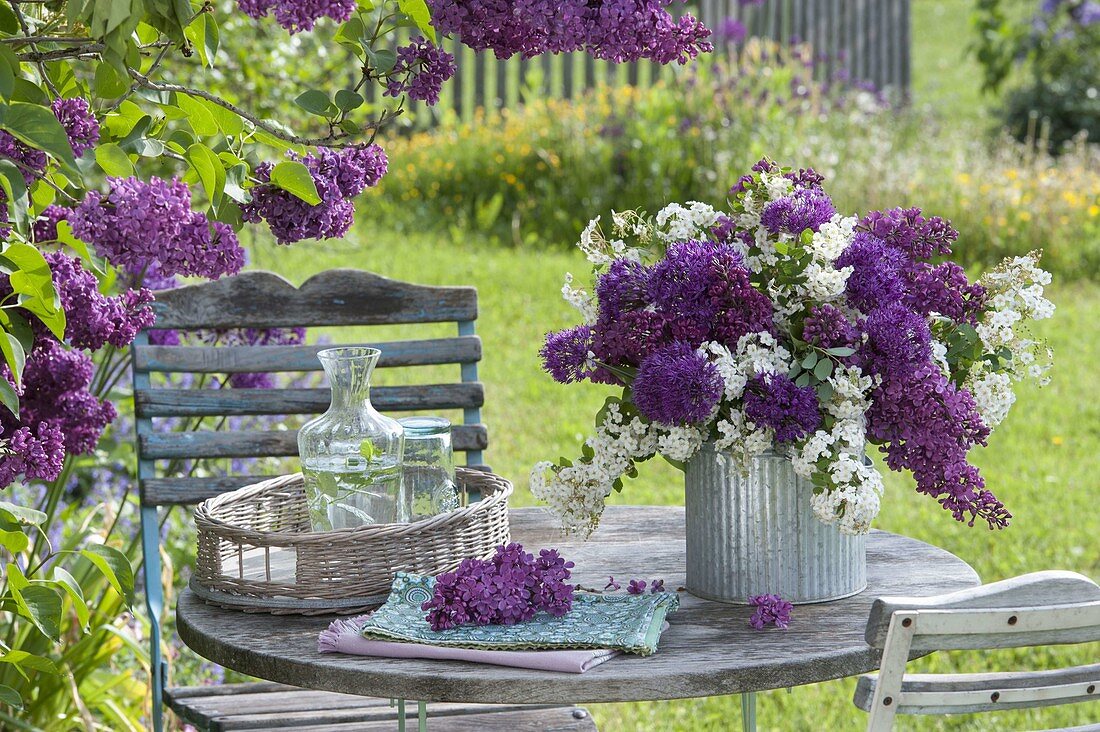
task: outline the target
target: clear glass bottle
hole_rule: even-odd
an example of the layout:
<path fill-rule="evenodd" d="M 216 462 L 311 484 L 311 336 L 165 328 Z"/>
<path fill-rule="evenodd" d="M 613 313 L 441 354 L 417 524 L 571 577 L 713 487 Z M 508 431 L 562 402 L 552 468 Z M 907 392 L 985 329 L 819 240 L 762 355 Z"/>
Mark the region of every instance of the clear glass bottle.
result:
<path fill-rule="evenodd" d="M 405 431 L 405 448 L 402 466 L 403 480 L 411 500 L 411 520 L 416 521 L 453 510 L 458 507 L 459 502 L 456 488 L 450 422 L 446 418 L 417 416 L 404 418 L 398 421 Z"/>
<path fill-rule="evenodd" d="M 380 355 L 379 349 L 360 347 L 340 347 L 319 351 L 318 357 L 328 377 L 331 390 L 331 405 L 325 413 L 304 425 L 298 435 L 298 445 L 313 531 L 324 531 L 380 523 L 409 521 L 409 499 L 402 479 L 401 464 L 404 442 L 404 431 L 399 423 L 375 410 L 370 401 L 371 376 Z"/>

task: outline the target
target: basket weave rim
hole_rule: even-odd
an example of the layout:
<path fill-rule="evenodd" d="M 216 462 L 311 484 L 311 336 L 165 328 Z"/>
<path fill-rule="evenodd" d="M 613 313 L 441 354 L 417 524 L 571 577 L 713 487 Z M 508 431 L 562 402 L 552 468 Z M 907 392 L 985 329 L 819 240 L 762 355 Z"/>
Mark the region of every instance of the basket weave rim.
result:
<path fill-rule="evenodd" d="M 456 466 L 456 474 L 459 484 L 494 489 L 491 494 L 474 503 L 415 522 L 367 525 L 359 527 L 321 532 L 281 531 L 260 531 L 235 524 L 218 516 L 220 511 L 269 491 L 286 487 L 304 481 L 301 473 L 290 474 L 269 479 L 212 497 L 200 503 L 194 511 L 195 526 L 201 531 L 213 531 L 236 541 L 259 546 L 274 544 L 282 546 L 349 540 L 393 538 L 441 528 L 466 521 L 493 508 L 498 504 L 505 503 L 514 490 L 513 484 L 501 476 L 485 471 Z"/>

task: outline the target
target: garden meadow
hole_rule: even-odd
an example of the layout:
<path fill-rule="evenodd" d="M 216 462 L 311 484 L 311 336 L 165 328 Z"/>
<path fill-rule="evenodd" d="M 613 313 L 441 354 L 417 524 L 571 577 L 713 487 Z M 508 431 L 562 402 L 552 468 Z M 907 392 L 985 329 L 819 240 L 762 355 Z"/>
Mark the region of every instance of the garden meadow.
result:
<path fill-rule="evenodd" d="M 925 540 L 968 560 L 986 581 L 1057 567 L 1100 579 L 1100 514 L 1095 510 L 1100 424 L 1100 132 L 1071 134 L 1020 112 L 1032 83 L 1025 61 L 998 71 L 978 62 L 984 1 L 912 0 L 912 96 L 814 76 L 814 49 L 746 38 L 733 56 L 703 54 L 645 86 L 605 86 L 568 101 L 526 93 L 522 105 L 459 117 L 450 112 L 377 136 L 389 163 L 383 176 L 376 157 L 354 160 L 361 184 L 339 194 L 355 204 L 355 220 L 343 235 L 312 240 L 328 231 L 277 230 L 278 202 L 245 204 L 245 218 L 262 225 L 237 227 L 245 269 L 274 270 L 298 285 L 317 271 L 349 266 L 416 283 L 478 287 L 486 403 L 482 415 L 492 437 L 484 461 L 517 485 L 513 505 L 536 505 L 527 483 L 533 463 L 575 453 L 606 393 L 593 383 L 560 387 L 543 369 L 538 355 L 546 333 L 575 323 L 575 311 L 561 299 L 562 274 L 588 272 L 586 257 L 573 246 L 593 214 L 637 209 L 652 214 L 671 201 L 723 204 L 728 188 L 761 157 L 821 172 L 838 211 L 847 215 L 907 205 L 947 219 L 961 232 L 952 256 L 975 278 L 1004 259 L 1041 248 L 1056 312 L 1034 330 L 1055 352 L 1050 384 L 1021 386 L 1011 415 L 988 445 L 970 456 L 1014 515 L 1010 528 L 994 531 L 951 521 L 934 501 L 915 493 L 912 478 L 884 470 L 885 496 L 875 527 Z M 108 544 L 114 574 L 81 565 L 74 569 L 98 628 L 84 637 L 72 630 L 64 656 L 83 701 L 75 704 L 66 681 L 41 681 L 32 723 L 0 709 L 0 729 L 50 729 L 49 720 L 67 719 L 58 729 L 142 729 L 148 714 L 148 622 L 138 602 L 129 607 L 117 556 L 139 567 L 130 388 L 118 359 L 96 361 L 98 386 L 118 404 L 119 416 L 95 447 L 65 464 L 65 488 L 51 506 L 50 544 L 58 550 Z M 289 46 L 277 27 L 230 16 L 222 27 L 224 70 L 204 69 L 202 83 L 266 117 L 294 117 L 297 91 L 318 82 L 296 57 L 316 53 L 329 69 L 335 60 L 320 50 L 337 24 L 318 23 L 317 37 L 296 34 Z M 770 730 L 859 730 L 867 718 L 850 703 L 856 680 L 843 679 L 760 696 L 758 727 Z M 741 709 L 737 696 L 682 701 L 589 705 L 600 730 L 727 730 L 739 725 Z M 980 656 L 940 653 L 910 665 L 914 671 L 979 671 L 1089 663 L 1100 657 L 1100 643 L 1070 649 L 999 651 Z M 1084 706 L 961 719 L 907 719 L 906 730 L 995 730 L 1094 723 L 1096 711 Z M 187 583 L 195 541 L 187 508 L 163 516 L 164 568 L 168 607 Z M 655 459 L 608 501 L 620 504 L 682 504 L 683 476 L 672 466 Z M 178 640 L 170 612 L 165 616 L 166 649 L 178 686 L 243 679 L 194 655 Z M 1084 40 L 1060 69 L 1100 68 L 1099 21 L 1082 29 Z M 29 481 L 9 487 L 0 499 L 32 507 L 50 501 L 44 488 Z M 1026 23 L 1048 3 L 1002 0 L 1006 23 Z M 324 342 L 331 334 L 321 329 L 287 335 L 287 342 Z M 0 667 L 0 684 L 18 688 L 19 672 Z M 371 339 L 400 336 L 399 326 L 371 329 Z M 252 167 L 273 194 L 272 168 Z M 251 34 L 255 47 L 230 42 L 232 33 Z M 171 155 L 152 161 L 170 179 Z M 50 643 L 26 641 L 40 654 L 49 655 Z M 1068 79 L 1065 95 L 1077 95 L 1079 79 Z M 179 269 L 180 282 L 204 273 Z M 219 19 L 237 6 L 219 2 Z M 215 115 L 182 106 L 174 113 Z M 352 116 L 344 109 L 331 129 Z M 440 371 L 425 366 L 424 381 Z"/>

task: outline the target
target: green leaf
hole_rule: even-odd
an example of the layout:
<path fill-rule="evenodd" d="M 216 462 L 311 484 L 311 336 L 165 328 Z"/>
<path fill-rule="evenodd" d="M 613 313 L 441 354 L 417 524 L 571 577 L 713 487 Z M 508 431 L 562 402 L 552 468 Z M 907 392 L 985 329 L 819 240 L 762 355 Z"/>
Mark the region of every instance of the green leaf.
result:
<path fill-rule="evenodd" d="M 211 202 L 216 205 L 220 202 L 225 186 L 226 179 L 225 172 L 220 159 L 210 148 L 200 143 L 196 143 L 188 148 L 185 157 L 196 173 Z"/>
<path fill-rule="evenodd" d="M 14 90 L 16 78 L 20 63 L 12 50 L 5 44 L 0 44 L 0 98 L 6 101 L 11 99 Z"/>
<path fill-rule="evenodd" d="M 128 177 L 134 175 L 134 167 L 125 151 L 117 143 L 105 143 L 96 147 L 94 153 L 95 159 L 100 168 L 109 176 L 118 177 Z"/>
<path fill-rule="evenodd" d="M 176 93 L 175 98 L 176 105 L 187 115 L 187 121 L 196 134 L 201 137 L 216 135 L 220 129 L 214 117 L 200 99 L 193 98 L 184 93 Z"/>
<path fill-rule="evenodd" d="M 93 82 L 93 88 L 97 96 L 106 99 L 112 99 L 124 95 L 129 88 L 128 84 L 109 63 L 101 62 L 96 66 Z"/>
<path fill-rule="evenodd" d="M 387 73 L 395 67 L 397 58 L 396 54 L 393 50 L 385 49 L 376 51 L 369 47 L 365 47 L 368 58 L 375 70 L 381 73 Z"/>
<path fill-rule="evenodd" d="M 7 244 L 0 254 L 17 265 L 19 269 L 11 273 L 9 279 L 13 291 L 19 294 L 19 304 L 39 317 L 41 321 L 60 340 L 64 338 L 65 326 L 65 314 L 61 306 L 59 297 L 53 283 L 51 270 L 39 250 L 28 244 L 12 241 Z"/>
<path fill-rule="evenodd" d="M 29 546 L 29 538 L 24 532 L 16 530 L 6 530 L 0 529 L 0 545 L 6 549 L 13 555 L 26 551 Z"/>
<path fill-rule="evenodd" d="M 848 357 L 854 355 L 855 349 L 848 347 L 834 347 L 826 349 L 826 353 L 841 358 Z"/>
<path fill-rule="evenodd" d="M 244 121 L 234 112 L 210 101 L 201 98 L 196 99 L 206 108 L 222 132 L 227 135 L 240 135 L 245 129 Z"/>
<path fill-rule="evenodd" d="M 333 40 L 362 58 L 364 53 L 363 44 L 363 38 L 365 34 L 365 28 L 360 18 L 356 15 L 351 18 L 340 26 L 334 36 Z"/>
<path fill-rule="evenodd" d="M 22 102 L 12 102 L 7 106 L 3 122 L 3 128 L 25 143 L 35 148 L 46 152 L 56 159 L 79 180 L 80 176 L 65 130 L 48 107 Z"/>
<path fill-rule="evenodd" d="M 335 105 L 342 111 L 346 112 L 351 111 L 361 106 L 365 101 L 363 97 L 356 92 L 342 88 L 335 93 Z"/>
<path fill-rule="evenodd" d="M 19 396 L 12 385 L 5 379 L 0 379 L 0 401 L 13 415 L 18 416 L 20 408 Z"/>
<path fill-rule="evenodd" d="M 16 505 L 6 501 L 0 501 L 0 517 L 5 517 L 17 523 L 24 525 L 42 525 L 47 519 L 47 515 L 40 511 L 26 507 Z"/>
<path fill-rule="evenodd" d="M 801 366 L 806 369 L 813 369 L 817 363 L 819 358 L 817 351 L 811 351 L 801 362 Z"/>
<path fill-rule="evenodd" d="M 367 439 L 362 442 L 359 449 L 360 455 L 364 457 L 367 461 L 371 461 L 377 453 L 377 449 L 371 440 Z"/>
<path fill-rule="evenodd" d="M 90 619 L 90 613 L 78 582 L 68 571 L 59 566 L 55 566 L 52 571 L 55 585 L 67 592 L 70 598 L 82 629 L 86 629 Z"/>
<path fill-rule="evenodd" d="M 20 650 L 13 650 L 0 656 L 0 663 L 8 663 L 17 666 L 53 674 L 58 674 L 59 672 L 55 664 L 48 658 L 32 654 L 26 651 Z"/>
<path fill-rule="evenodd" d="M 10 593 L 15 601 L 18 613 L 24 617 L 28 618 L 43 635 L 56 642 L 59 640 L 62 615 L 62 601 L 56 591 L 48 587 L 40 585 L 31 585 L 16 564 L 10 562 L 6 568 Z"/>
<path fill-rule="evenodd" d="M 133 603 L 134 587 L 134 580 L 133 569 L 125 555 L 117 549 L 106 545 L 93 544 L 78 552 L 93 563 L 104 575 L 113 588 L 124 598 L 128 605 Z"/>
<path fill-rule="evenodd" d="M 823 359 L 818 362 L 813 371 L 815 377 L 823 382 L 831 376 L 833 369 L 833 361 L 829 359 Z"/>
<path fill-rule="evenodd" d="M 329 117 L 333 116 L 336 109 L 326 94 L 319 90 L 308 90 L 301 94 L 294 100 L 295 104 L 304 110 L 313 114 L 324 117 Z"/>
<path fill-rule="evenodd" d="M 321 201 L 315 183 L 307 167 L 302 163 L 295 161 L 285 161 L 276 165 L 272 170 L 270 177 L 271 184 L 292 194 L 311 205 L 318 205 Z"/>
<path fill-rule="evenodd" d="M 803 372 L 795 381 L 796 386 L 804 387 L 809 385 L 811 376 L 810 372 Z"/>
<path fill-rule="evenodd" d="M 19 693 L 14 689 L 8 686 L 0 684 L 0 704 L 5 704 L 17 710 L 23 709 L 22 699 Z"/>
<path fill-rule="evenodd" d="M 436 43 L 436 36 L 434 27 L 432 27 L 431 22 L 430 12 L 425 0 L 398 0 L 399 9 L 408 16 L 415 24 L 418 29 L 434 44 Z"/>
<path fill-rule="evenodd" d="M 0 349 L 8 366 L 16 382 L 16 386 L 21 385 L 22 381 L 21 379 L 26 357 L 25 349 L 16 336 L 9 332 L 0 333 Z"/>

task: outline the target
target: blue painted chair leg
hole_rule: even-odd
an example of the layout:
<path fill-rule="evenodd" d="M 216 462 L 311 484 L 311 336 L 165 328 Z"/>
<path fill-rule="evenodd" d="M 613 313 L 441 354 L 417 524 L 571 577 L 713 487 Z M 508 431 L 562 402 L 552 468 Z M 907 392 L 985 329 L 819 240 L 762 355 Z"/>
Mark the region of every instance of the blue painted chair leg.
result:
<path fill-rule="evenodd" d="M 143 555 L 143 575 L 145 587 L 146 606 L 149 614 L 150 626 L 150 667 L 152 698 L 152 725 L 155 732 L 162 732 L 164 724 L 163 715 L 163 693 L 167 675 L 166 663 L 162 660 L 161 649 L 161 616 L 164 608 L 163 591 L 161 583 L 161 566 L 159 554 L 159 524 L 156 506 L 142 506 L 141 511 L 141 532 Z"/>
<path fill-rule="evenodd" d="M 742 728 L 744 732 L 756 732 L 756 693 L 742 693 L 741 698 L 742 722 Z"/>
<path fill-rule="evenodd" d="M 418 701 L 418 732 L 427 732 L 427 716 L 426 703 L 422 701 Z"/>

